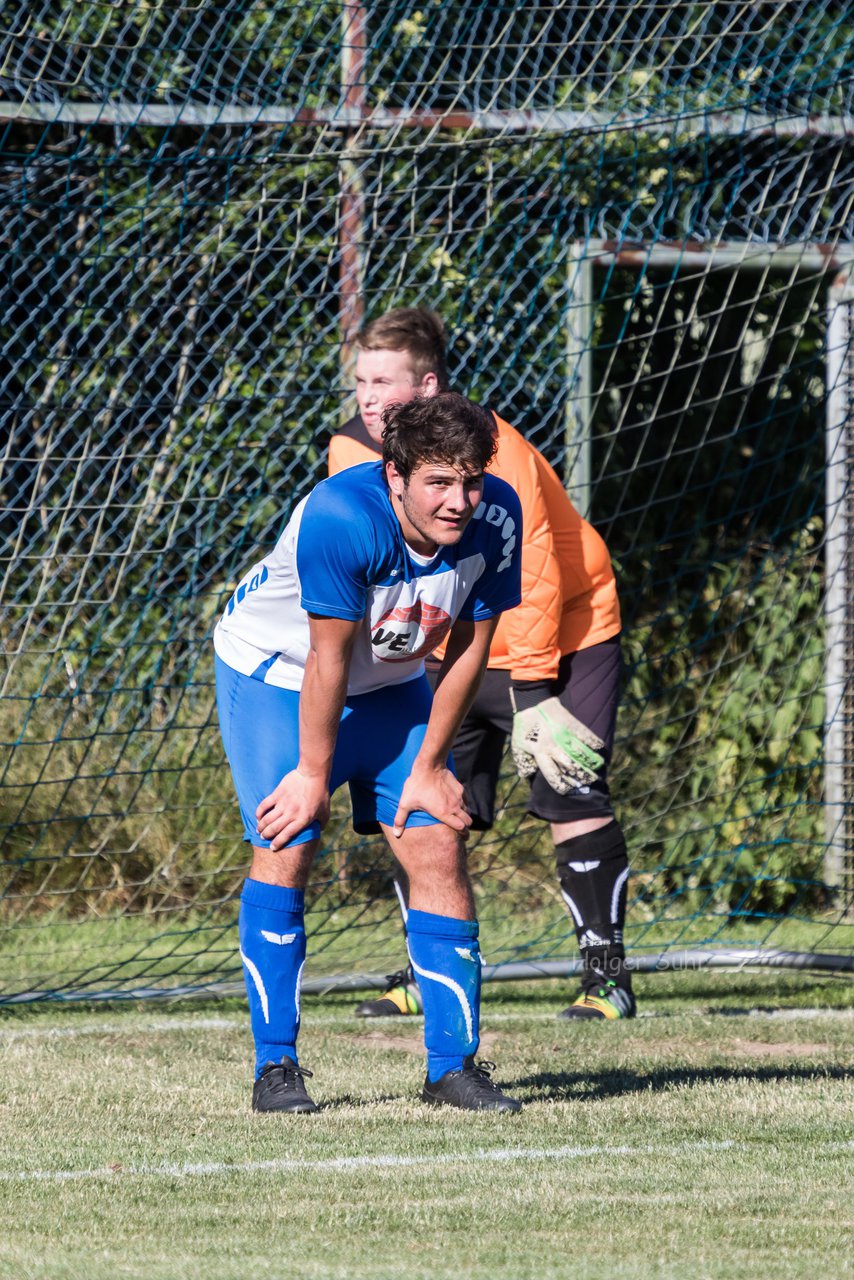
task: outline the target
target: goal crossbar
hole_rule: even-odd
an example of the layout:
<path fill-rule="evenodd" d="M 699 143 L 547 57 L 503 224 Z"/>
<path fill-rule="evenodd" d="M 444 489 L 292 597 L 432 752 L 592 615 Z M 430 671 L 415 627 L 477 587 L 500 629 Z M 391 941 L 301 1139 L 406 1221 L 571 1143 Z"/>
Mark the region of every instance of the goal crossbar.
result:
<path fill-rule="evenodd" d="M 547 134 L 552 133 L 635 131 L 656 135 L 677 132 L 682 137 L 758 135 L 789 139 L 813 136 L 838 138 L 854 136 L 854 116 L 821 114 L 784 116 L 750 111 L 677 113 L 656 115 L 564 109 L 464 110 L 423 110 L 345 105 L 318 107 L 226 103 L 219 105 L 188 101 L 172 104 L 129 101 L 83 102 L 37 102 L 0 100 L 0 120 L 77 126 L 227 127 L 305 126 L 345 130 L 435 129 Z"/>

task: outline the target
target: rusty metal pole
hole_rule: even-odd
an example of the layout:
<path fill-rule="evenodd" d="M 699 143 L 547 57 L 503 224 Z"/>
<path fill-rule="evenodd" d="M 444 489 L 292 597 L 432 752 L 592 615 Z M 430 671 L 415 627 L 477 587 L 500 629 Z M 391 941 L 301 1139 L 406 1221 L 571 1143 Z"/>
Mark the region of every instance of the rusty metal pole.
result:
<path fill-rule="evenodd" d="M 367 106 L 366 67 L 367 39 L 367 13 L 364 4 L 343 2 L 342 7 L 341 74 L 342 104 L 347 120 L 339 167 L 339 307 L 341 354 L 341 383 L 344 394 L 341 404 L 342 421 L 351 416 L 354 410 L 351 393 L 355 359 L 353 341 L 362 323 L 364 312 L 363 286 L 364 218 L 364 185 L 359 167 L 358 152 Z"/>

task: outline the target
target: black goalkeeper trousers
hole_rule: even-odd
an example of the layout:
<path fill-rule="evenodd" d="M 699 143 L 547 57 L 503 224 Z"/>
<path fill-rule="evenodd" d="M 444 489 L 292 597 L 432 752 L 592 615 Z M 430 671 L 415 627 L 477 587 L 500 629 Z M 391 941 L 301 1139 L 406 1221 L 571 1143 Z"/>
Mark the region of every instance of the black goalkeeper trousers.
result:
<path fill-rule="evenodd" d="M 590 817 L 613 817 L 607 775 L 614 740 L 621 667 L 619 635 L 562 658 L 553 690 L 571 713 L 595 732 L 605 743 L 603 768 L 593 783 L 563 796 L 556 794 L 539 772 L 533 777 L 527 807 L 533 815 L 553 823 L 571 822 Z M 488 830 L 494 822 L 496 790 L 507 740 L 512 728 L 512 705 L 510 701 L 510 672 L 488 668 L 472 707 L 461 727 L 453 747 L 453 759 L 458 778 L 463 783 L 475 830 Z M 427 675 L 434 688 L 438 665 L 427 663 Z"/>

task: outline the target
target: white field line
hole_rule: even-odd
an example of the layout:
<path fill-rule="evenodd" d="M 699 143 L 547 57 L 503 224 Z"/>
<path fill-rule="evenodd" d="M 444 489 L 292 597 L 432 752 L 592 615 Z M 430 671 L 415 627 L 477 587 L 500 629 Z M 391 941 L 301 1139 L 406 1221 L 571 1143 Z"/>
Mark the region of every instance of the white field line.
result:
<path fill-rule="evenodd" d="M 142 1032 L 161 1033 L 201 1030 L 218 1030 L 245 1029 L 249 1026 L 248 1014 L 243 1017 L 196 1017 L 156 1018 L 119 1022 L 105 1020 L 88 1024 L 68 1027 L 24 1027 L 16 1028 L 8 1025 L 0 1028 L 0 1042 L 28 1038 L 62 1039 L 88 1035 L 138 1035 Z"/>
<path fill-rule="evenodd" d="M 745 1145 L 728 1140 L 719 1142 L 696 1141 L 672 1145 L 604 1146 L 541 1148 L 503 1148 L 420 1156 L 384 1155 L 333 1158 L 317 1160 L 299 1159 L 277 1159 L 236 1163 L 216 1162 L 178 1164 L 173 1163 L 114 1166 L 73 1170 L 0 1171 L 0 1182 L 61 1182 L 131 1176 L 142 1177 L 184 1177 L 279 1172 L 357 1172 L 368 1169 L 431 1167 L 474 1162 L 491 1163 L 509 1163 L 517 1161 L 570 1160 L 595 1157 L 676 1156 L 697 1151 L 723 1151 Z"/>
<path fill-rule="evenodd" d="M 196 1017 L 155 1017 L 138 1021 L 119 1022 L 106 1020 L 70 1027 L 16 1027 L 8 1023 L 0 1028 L 0 1044 L 13 1042 L 19 1039 L 59 1039 L 90 1035 L 137 1035 L 142 1032 L 169 1033 L 215 1030 L 248 1030 L 249 1023 L 248 1014 L 231 1017 L 200 1016 Z M 740 1017 L 787 1021 L 808 1021 L 820 1018 L 839 1019 L 854 1019 L 854 1009 L 793 1008 L 789 1009 L 754 1009 L 729 1011 L 726 1016 L 733 1019 Z M 310 1014 L 305 1019 L 305 1029 L 322 1026 L 382 1029 L 390 1024 L 399 1025 L 394 1019 L 358 1020 L 350 1013 L 328 1014 Z M 519 1013 L 484 1013 L 480 1029 L 487 1031 L 495 1024 L 517 1022 L 556 1022 L 556 1012 Z M 713 1010 L 694 1009 L 671 1013 L 640 1011 L 638 1019 L 670 1019 L 683 1016 L 715 1018 L 722 1015 Z M 420 1019 L 412 1024 L 415 1029 L 422 1025 Z"/>

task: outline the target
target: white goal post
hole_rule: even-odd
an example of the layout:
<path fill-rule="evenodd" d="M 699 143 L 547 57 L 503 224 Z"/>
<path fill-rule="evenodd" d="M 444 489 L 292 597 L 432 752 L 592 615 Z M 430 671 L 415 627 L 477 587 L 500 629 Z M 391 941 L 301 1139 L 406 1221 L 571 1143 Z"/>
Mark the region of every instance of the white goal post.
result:
<path fill-rule="evenodd" d="M 748 241 L 707 245 L 692 243 L 625 245 L 596 238 L 574 243 L 569 252 L 567 354 L 569 392 L 567 404 L 567 487 L 579 511 L 588 516 L 593 483 L 591 458 L 593 387 L 592 363 L 595 322 L 594 270 L 613 265 L 636 270 L 661 269 L 683 272 L 784 270 L 828 274 L 825 358 L 826 382 L 825 448 L 826 462 L 825 509 L 825 699 L 824 770 L 826 854 L 825 879 L 843 906 L 854 894 L 854 545 L 854 350 L 854 244 L 769 245 Z"/>

